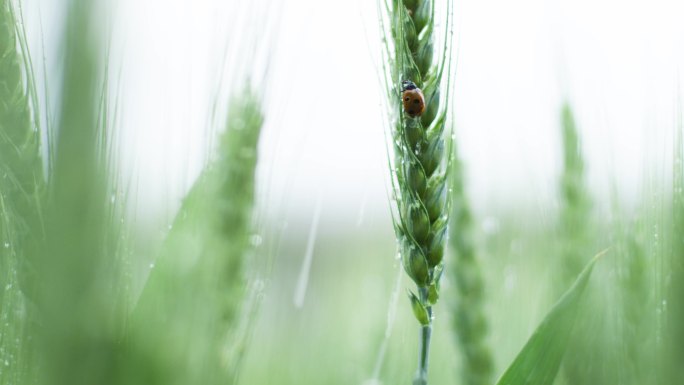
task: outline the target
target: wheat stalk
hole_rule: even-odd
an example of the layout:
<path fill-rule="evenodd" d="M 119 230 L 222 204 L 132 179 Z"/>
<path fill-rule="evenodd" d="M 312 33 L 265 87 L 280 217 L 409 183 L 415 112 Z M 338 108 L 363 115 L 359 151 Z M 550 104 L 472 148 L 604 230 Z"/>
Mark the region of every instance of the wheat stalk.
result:
<path fill-rule="evenodd" d="M 444 70 L 447 65 L 446 57 L 449 45 L 445 37 L 440 57 L 434 59 L 435 33 L 435 3 L 431 0 L 393 0 L 390 4 L 385 1 L 385 52 L 386 68 L 385 79 L 389 103 L 394 161 L 392 167 L 396 211 L 394 217 L 395 231 L 405 271 L 416 284 L 418 294 L 410 292 L 410 298 L 415 316 L 420 323 L 420 338 L 419 367 L 414 379 L 416 385 L 427 384 L 429 349 L 432 330 L 432 307 L 438 300 L 448 219 L 447 155 L 444 136 L 447 118 L 446 98 L 449 92 L 441 92 Z M 401 84 L 406 81 L 414 82 L 425 96 L 425 112 L 417 117 L 403 113 L 401 99 Z M 448 13 L 450 9 L 450 1 L 444 1 Z M 448 70 L 445 83 L 448 90 Z"/>

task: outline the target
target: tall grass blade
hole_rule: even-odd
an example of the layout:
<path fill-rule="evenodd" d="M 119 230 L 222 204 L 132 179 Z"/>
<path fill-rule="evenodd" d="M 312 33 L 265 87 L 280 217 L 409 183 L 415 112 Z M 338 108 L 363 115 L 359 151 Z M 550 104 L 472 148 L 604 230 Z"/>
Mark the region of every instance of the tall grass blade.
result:
<path fill-rule="evenodd" d="M 528 384 L 541 385 L 552 385 L 557 375 L 565 352 L 572 335 L 574 326 L 580 314 L 580 310 L 584 300 L 586 288 L 594 266 L 599 257 L 608 250 L 600 253 L 589 262 L 570 289 L 560 299 L 546 316 L 509 367 L 498 381 L 496 385 L 524 385 Z"/>

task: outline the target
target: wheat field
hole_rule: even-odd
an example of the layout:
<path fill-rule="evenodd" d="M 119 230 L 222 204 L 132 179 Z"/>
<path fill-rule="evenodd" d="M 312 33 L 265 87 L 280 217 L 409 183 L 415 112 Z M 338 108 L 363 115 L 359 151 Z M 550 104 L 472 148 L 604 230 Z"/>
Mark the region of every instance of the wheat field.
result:
<path fill-rule="evenodd" d="M 162 0 L 0 0 L 0 385 L 362 384 L 563 385 L 684 385 L 684 117 L 684 29 L 678 19 L 684 8 L 678 1 L 549 1 L 387 0 L 342 2 L 313 0 L 198 1 Z M 417 114 L 403 104 L 416 86 L 426 107 Z"/>

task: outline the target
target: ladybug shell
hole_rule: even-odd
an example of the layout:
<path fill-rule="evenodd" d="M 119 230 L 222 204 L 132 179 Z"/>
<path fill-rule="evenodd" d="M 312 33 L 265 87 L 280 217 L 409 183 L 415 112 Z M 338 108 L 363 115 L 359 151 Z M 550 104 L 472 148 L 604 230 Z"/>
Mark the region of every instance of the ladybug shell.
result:
<path fill-rule="evenodd" d="M 425 110 L 425 101 L 424 96 L 421 90 L 417 88 L 412 89 L 407 89 L 402 92 L 402 99 L 403 103 L 404 111 L 407 115 L 413 118 L 420 116 Z"/>

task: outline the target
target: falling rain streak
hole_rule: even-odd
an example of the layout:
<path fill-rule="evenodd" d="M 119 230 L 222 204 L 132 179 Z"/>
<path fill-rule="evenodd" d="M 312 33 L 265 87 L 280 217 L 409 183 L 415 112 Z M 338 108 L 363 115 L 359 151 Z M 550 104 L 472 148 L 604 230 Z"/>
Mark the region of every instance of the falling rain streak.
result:
<path fill-rule="evenodd" d="M 308 238 L 306 250 L 294 295 L 293 301 L 296 308 L 301 308 L 303 305 L 307 290 L 316 238 L 318 229 L 321 210 L 321 201 L 320 196 L 317 200 Z"/>

